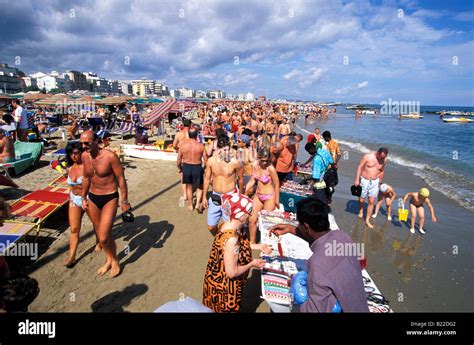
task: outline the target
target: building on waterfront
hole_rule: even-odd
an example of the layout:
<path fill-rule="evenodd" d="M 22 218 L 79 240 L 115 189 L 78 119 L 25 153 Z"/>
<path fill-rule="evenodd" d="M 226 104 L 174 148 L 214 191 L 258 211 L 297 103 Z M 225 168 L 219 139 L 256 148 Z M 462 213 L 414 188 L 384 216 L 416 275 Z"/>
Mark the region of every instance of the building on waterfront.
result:
<path fill-rule="evenodd" d="M 64 73 L 69 77 L 69 81 L 70 79 L 72 84 L 71 86 L 71 90 L 89 90 L 88 83 L 86 76 L 81 72 L 73 70 L 68 70 Z"/>
<path fill-rule="evenodd" d="M 123 81 L 119 81 L 118 84 L 119 93 L 121 93 L 125 95 L 131 95 L 132 93 L 132 86 L 129 82 Z"/>
<path fill-rule="evenodd" d="M 22 91 L 22 80 L 19 78 L 25 77 L 25 74 L 23 72 L 16 68 L 8 66 L 8 64 L 4 63 L 0 63 L 0 86 L 1 92 L 6 93 L 16 93 Z"/>
<path fill-rule="evenodd" d="M 182 87 L 177 89 L 178 93 L 179 91 L 179 97 L 184 98 L 195 98 L 196 96 L 196 91 L 191 89 L 189 89 L 185 87 Z"/>
<path fill-rule="evenodd" d="M 224 99 L 225 97 L 225 92 L 221 90 L 210 90 L 208 93 L 208 97 L 211 99 Z"/>
<path fill-rule="evenodd" d="M 136 96 L 144 97 L 152 95 L 155 93 L 155 84 L 154 80 L 149 80 L 145 78 L 143 78 L 139 80 L 132 80 L 131 82 L 133 95 L 138 95 Z"/>
<path fill-rule="evenodd" d="M 249 91 L 246 95 L 246 100 L 249 101 L 253 101 L 255 98 L 254 94 L 250 93 Z"/>

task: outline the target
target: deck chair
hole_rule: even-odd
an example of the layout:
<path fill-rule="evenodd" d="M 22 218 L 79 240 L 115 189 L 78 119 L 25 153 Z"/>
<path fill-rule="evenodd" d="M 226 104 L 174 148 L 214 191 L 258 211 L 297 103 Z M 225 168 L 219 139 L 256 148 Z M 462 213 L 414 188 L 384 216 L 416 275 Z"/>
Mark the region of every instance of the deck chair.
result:
<path fill-rule="evenodd" d="M 6 223 L 10 223 L 33 224 L 38 236 L 41 227 L 48 218 L 69 201 L 69 194 L 61 192 L 44 190 L 38 190 L 22 197 L 11 205 L 11 217 L 3 221 Z"/>
<path fill-rule="evenodd" d="M 15 155 L 20 158 L 10 163 L 0 163 L 0 172 L 5 172 L 8 176 L 10 172 L 14 172 L 15 175 L 18 175 L 32 166 L 38 161 L 42 153 L 43 147 L 43 143 L 39 142 L 24 142 L 16 141 L 14 144 L 15 151 Z"/>
<path fill-rule="evenodd" d="M 118 129 L 110 132 L 113 135 L 120 135 L 122 139 L 126 135 L 132 135 L 133 127 L 133 123 L 131 122 L 123 121 Z"/>
<path fill-rule="evenodd" d="M 109 120 L 108 122 L 107 120 L 107 125 L 101 128 L 97 133 L 98 137 L 101 138 L 102 138 L 107 134 L 114 130 L 115 126 L 115 120 Z"/>
<path fill-rule="evenodd" d="M 0 255 L 2 255 L 8 251 L 8 249 L 21 240 L 27 235 L 34 230 L 36 224 L 24 223 L 4 223 L 0 228 Z"/>

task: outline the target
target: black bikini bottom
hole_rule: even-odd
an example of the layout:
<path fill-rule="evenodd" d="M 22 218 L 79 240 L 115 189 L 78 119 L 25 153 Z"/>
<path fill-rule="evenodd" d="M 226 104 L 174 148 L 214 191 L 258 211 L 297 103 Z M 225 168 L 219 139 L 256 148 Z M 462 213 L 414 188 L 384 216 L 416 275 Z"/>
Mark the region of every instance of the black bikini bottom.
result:
<path fill-rule="evenodd" d="M 118 191 L 115 191 L 114 193 L 102 195 L 97 195 L 90 192 L 89 193 L 89 200 L 93 202 L 100 210 L 110 201 L 116 198 L 118 199 L 119 195 Z"/>

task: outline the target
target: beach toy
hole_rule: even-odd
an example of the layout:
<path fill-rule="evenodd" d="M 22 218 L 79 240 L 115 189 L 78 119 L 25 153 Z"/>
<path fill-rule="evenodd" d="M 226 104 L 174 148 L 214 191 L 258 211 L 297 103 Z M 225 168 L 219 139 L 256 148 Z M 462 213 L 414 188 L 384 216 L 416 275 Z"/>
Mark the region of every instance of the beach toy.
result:
<path fill-rule="evenodd" d="M 63 168 L 67 168 L 67 163 L 65 162 L 61 162 L 58 160 L 54 160 L 51 165 L 52 169 L 53 169 L 57 170 L 60 174 L 64 174 Z"/>
<path fill-rule="evenodd" d="M 164 150 L 165 140 L 163 139 L 158 139 L 155 144 L 157 146 L 158 146 L 159 149 Z"/>
<path fill-rule="evenodd" d="M 399 221 L 407 221 L 408 219 L 409 212 L 407 208 L 406 210 L 404 207 L 404 205 L 402 205 L 402 209 L 399 208 L 398 211 L 398 215 Z"/>

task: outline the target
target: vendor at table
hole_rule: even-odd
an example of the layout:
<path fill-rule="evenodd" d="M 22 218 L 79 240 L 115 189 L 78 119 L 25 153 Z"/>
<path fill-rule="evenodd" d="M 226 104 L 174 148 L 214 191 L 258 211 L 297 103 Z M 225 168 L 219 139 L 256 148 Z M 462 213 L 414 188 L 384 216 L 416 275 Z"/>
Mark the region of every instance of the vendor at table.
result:
<path fill-rule="evenodd" d="M 307 270 L 307 292 L 308 298 L 299 311 L 306 312 L 331 312 L 338 301 L 343 312 L 369 312 L 364 288 L 361 269 L 357 256 L 341 255 L 334 248 L 341 247 L 346 248 L 354 245 L 350 237 L 345 232 L 340 230 L 330 231 L 330 226 L 328 218 L 329 207 L 321 201 L 313 197 L 298 201 L 296 214 L 299 224 L 298 228 L 287 224 L 277 225 L 271 228 L 270 232 L 278 236 L 288 233 L 292 233 L 308 242 L 313 253 L 308 261 Z M 328 248 L 333 248 L 333 255 L 328 255 Z"/>

